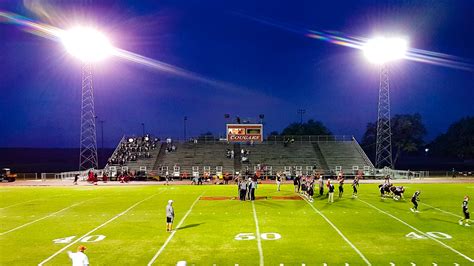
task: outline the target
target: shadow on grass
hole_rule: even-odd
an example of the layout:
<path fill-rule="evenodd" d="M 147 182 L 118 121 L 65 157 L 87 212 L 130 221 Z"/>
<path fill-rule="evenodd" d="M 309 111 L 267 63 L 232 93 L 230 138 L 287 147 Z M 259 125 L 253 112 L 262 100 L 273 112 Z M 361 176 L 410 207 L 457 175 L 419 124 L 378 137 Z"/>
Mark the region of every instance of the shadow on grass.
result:
<path fill-rule="evenodd" d="M 180 227 L 175 230 L 181 230 L 191 228 L 196 227 L 204 223 L 197 223 L 195 224 L 191 224 Z"/>

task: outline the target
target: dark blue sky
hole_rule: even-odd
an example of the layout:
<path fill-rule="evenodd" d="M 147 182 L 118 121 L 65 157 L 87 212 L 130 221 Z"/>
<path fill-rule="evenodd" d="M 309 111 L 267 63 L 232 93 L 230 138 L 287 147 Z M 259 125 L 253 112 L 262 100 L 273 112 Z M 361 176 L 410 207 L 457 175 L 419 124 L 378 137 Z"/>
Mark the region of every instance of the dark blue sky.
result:
<path fill-rule="evenodd" d="M 305 119 L 313 118 L 322 121 L 334 134 L 362 136 L 367 123 L 376 120 L 378 77 L 378 70 L 366 62 L 360 51 L 317 40 L 250 20 L 238 14 L 259 18 L 267 18 L 298 27 L 324 31 L 337 31 L 350 35 L 370 37 L 377 33 L 398 33 L 409 37 L 411 47 L 455 55 L 470 60 L 474 60 L 474 1 L 219 1 L 46 1 L 55 7 L 56 14 L 50 22 L 23 6 L 23 1 L 0 1 L 0 10 L 13 12 L 61 27 L 66 27 L 76 20 L 92 21 L 109 34 L 115 46 L 239 87 L 230 90 L 201 83 L 148 68 L 134 63 L 112 58 L 95 67 L 96 114 L 104 121 L 105 146 L 114 147 L 123 134 L 140 134 L 142 121 L 148 132 L 162 136 L 183 137 L 183 116 L 188 116 L 188 136 L 205 132 L 224 133 L 224 112 L 255 120 L 260 113 L 265 114 L 265 132 L 280 130 L 288 124 L 299 120 L 296 109 L 306 109 Z M 77 147 L 79 142 L 81 72 L 79 63 L 66 54 L 61 44 L 26 32 L 16 25 L 0 23 L 0 147 Z M 467 115 L 474 115 L 474 72 L 406 61 L 392 65 L 391 81 L 392 95 L 392 114 L 420 112 L 428 129 L 428 140 L 445 131 L 451 123 Z"/>

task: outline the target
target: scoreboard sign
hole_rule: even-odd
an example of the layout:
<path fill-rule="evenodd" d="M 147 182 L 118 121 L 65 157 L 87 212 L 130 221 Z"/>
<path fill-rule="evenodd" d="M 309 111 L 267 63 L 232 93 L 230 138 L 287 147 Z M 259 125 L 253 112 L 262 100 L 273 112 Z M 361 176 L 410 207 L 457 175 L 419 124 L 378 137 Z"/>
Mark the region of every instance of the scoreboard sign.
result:
<path fill-rule="evenodd" d="M 248 142 L 246 141 L 263 142 L 263 124 L 227 124 L 227 141 L 232 142 Z"/>

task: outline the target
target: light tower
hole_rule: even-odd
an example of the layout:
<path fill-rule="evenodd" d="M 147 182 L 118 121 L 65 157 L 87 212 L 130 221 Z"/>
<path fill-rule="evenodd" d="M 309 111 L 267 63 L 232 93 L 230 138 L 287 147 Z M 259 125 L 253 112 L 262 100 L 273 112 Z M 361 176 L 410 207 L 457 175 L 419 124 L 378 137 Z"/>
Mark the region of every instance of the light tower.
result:
<path fill-rule="evenodd" d="M 375 167 L 380 169 L 386 166 L 393 169 L 391 134 L 390 113 L 390 93 L 389 70 L 389 62 L 399 59 L 404 58 L 407 48 L 407 42 L 400 38 L 391 38 L 380 37 L 369 40 L 364 47 L 364 53 L 370 62 L 377 64 L 380 68 L 380 79 L 378 103 L 377 131 L 376 142 L 376 154 Z"/>
<path fill-rule="evenodd" d="M 98 169 L 97 143 L 96 134 L 96 118 L 94 104 L 93 69 L 93 63 L 100 61 L 112 53 L 112 47 L 107 38 L 96 30 L 89 28 L 76 28 L 71 30 L 64 32 L 61 38 L 68 52 L 78 59 L 82 62 L 82 87 L 81 118 L 80 145 L 80 151 L 79 170 Z"/>

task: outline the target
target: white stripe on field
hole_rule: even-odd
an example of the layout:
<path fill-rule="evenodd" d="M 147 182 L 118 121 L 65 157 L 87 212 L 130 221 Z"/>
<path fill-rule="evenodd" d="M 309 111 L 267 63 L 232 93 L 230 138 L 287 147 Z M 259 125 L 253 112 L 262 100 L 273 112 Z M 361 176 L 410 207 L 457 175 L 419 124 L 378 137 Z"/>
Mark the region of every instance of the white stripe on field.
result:
<path fill-rule="evenodd" d="M 425 205 L 432 208 L 437 210 L 446 214 L 450 214 L 451 215 L 459 218 L 463 218 L 462 216 L 458 215 L 455 214 L 444 210 L 438 208 L 427 204 L 425 203 L 423 203 L 419 202 L 423 205 Z"/>
<path fill-rule="evenodd" d="M 368 205 L 382 213 L 383 213 L 402 223 L 426 237 L 440 244 L 446 248 L 461 256 L 467 260 L 471 262 L 474 262 L 474 260 L 471 258 L 455 249 L 439 240 L 425 233 L 409 224 L 395 216 L 387 212 L 382 210 L 371 204 L 363 200 L 359 199 L 358 200 Z"/>
<path fill-rule="evenodd" d="M 264 260 L 263 251 L 261 243 L 261 238 L 259 229 L 259 225 L 255 207 L 254 202 L 253 200 L 252 202 L 253 214 L 255 222 L 256 228 L 256 232 L 257 242 L 260 259 L 260 266 L 263 266 L 264 264 Z"/>
<path fill-rule="evenodd" d="M 19 205 L 35 201 L 37 201 L 40 199 L 33 199 L 35 200 L 31 200 L 27 201 L 14 204 L 4 207 L 1 207 L 0 209 L 3 209 L 1 210 L 5 209 Z"/>
<path fill-rule="evenodd" d="M 68 248 L 83 239 L 83 238 L 88 236 L 94 232 L 108 224 L 118 218 L 122 216 L 132 209 L 143 202 L 161 193 L 157 193 L 137 202 L 122 212 L 100 225 L 85 234 L 78 238 L 74 241 L 62 248 L 52 255 L 38 264 L 38 266 L 42 266 L 45 263 L 49 261 Z M 164 190 L 159 191 L 163 193 Z"/>
<path fill-rule="evenodd" d="M 43 217 L 27 223 L 17 227 L 4 232 L 0 233 L 0 236 L 17 230 L 32 224 L 50 217 L 67 210 L 80 204 L 84 203 L 86 201 L 82 201 L 82 202 L 77 203 L 70 206 L 62 209 L 60 210 Z"/>
<path fill-rule="evenodd" d="M 190 213 L 195 205 L 203 194 L 205 193 L 203 192 L 202 194 L 198 196 L 194 202 L 192 204 L 189 209 L 180 221 L 176 227 L 176 230 L 172 231 L 170 235 L 162 246 L 153 257 L 147 265 L 149 266 L 152 265 L 163 251 L 167 245 L 171 240 L 177 231 L 178 227 L 179 228 Z"/>
<path fill-rule="evenodd" d="M 326 216 L 313 206 L 313 204 L 312 204 L 303 197 L 302 197 L 313 209 L 316 213 L 320 215 L 326 222 L 330 224 L 337 233 L 341 236 L 364 261 L 366 264 L 370 266 L 371 264 L 365 256 L 354 246 L 340 230 L 329 220 Z"/>

